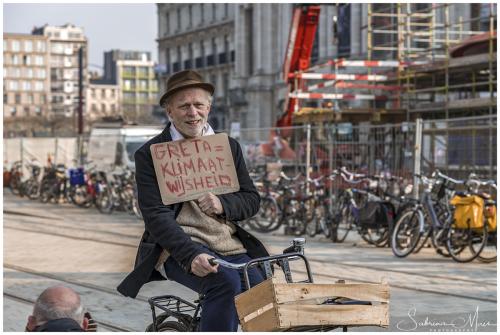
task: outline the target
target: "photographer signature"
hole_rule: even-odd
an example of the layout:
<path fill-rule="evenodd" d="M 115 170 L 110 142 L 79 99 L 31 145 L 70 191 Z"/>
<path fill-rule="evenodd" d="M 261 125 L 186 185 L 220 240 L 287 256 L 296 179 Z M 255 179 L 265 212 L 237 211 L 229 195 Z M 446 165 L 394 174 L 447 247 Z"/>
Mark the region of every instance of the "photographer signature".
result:
<path fill-rule="evenodd" d="M 479 308 L 477 305 L 474 313 L 470 313 L 464 317 L 458 317 L 450 321 L 435 320 L 431 319 L 427 316 L 423 321 L 417 321 L 415 317 L 417 312 L 415 307 L 411 308 L 408 312 L 408 316 L 409 320 L 402 320 L 398 322 L 396 326 L 398 330 L 405 331 L 413 331 L 420 327 L 437 327 L 441 330 L 451 327 L 455 329 L 467 330 L 474 331 L 478 331 L 478 328 L 481 327 L 496 326 L 496 323 L 492 323 L 489 321 L 479 321 Z"/>

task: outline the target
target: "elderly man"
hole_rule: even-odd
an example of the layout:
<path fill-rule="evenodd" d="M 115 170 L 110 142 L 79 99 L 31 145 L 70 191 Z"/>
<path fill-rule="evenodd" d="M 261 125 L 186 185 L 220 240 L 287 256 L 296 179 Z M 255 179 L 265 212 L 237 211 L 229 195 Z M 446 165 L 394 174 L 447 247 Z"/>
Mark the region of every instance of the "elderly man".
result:
<path fill-rule="evenodd" d="M 150 148 L 152 144 L 211 135 L 215 133 L 207 122 L 210 111 L 214 86 L 203 81 L 200 74 L 190 69 L 173 74 L 167 82 L 167 92 L 160 98 L 160 105 L 165 108 L 170 121 L 162 133 L 146 143 L 135 152 L 136 176 L 139 203 L 145 224 L 145 231 L 142 237 L 136 259 L 134 271 L 119 285 L 118 291 L 127 296 L 135 297 L 143 284 L 150 281 L 169 278 L 205 296 L 202 302 L 201 331 L 236 331 L 238 327 L 238 320 L 233 297 L 243 291 L 242 274 L 235 270 L 211 265 L 208 260 L 215 257 L 236 263 L 246 262 L 252 258 L 267 256 L 268 254 L 262 243 L 235 223 L 253 216 L 259 209 L 260 198 L 247 171 L 240 146 L 236 140 L 228 138 L 240 186 L 239 191 L 230 194 L 216 195 L 209 192 L 197 199 L 167 206 L 163 204 L 153 164 Z M 259 270 L 254 268 L 249 274 L 252 286 L 264 280 Z"/>
<path fill-rule="evenodd" d="M 50 287 L 43 291 L 36 301 L 34 307 L 33 314 L 28 317 L 28 322 L 26 328 L 27 331 L 42 332 L 82 332 L 87 330 L 89 323 L 88 318 L 84 316 L 84 312 L 79 295 L 71 289 L 63 286 Z"/>

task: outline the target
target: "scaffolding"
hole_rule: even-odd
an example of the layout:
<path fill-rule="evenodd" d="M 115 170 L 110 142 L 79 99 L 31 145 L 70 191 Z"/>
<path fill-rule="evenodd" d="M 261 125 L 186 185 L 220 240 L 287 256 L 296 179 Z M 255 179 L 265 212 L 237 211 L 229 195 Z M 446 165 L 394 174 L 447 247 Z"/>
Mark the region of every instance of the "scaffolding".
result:
<path fill-rule="evenodd" d="M 390 123 L 414 120 L 419 117 L 426 119 L 439 119 L 496 114 L 496 3 L 479 4 L 382 3 L 378 4 L 366 4 L 367 24 L 361 29 L 366 31 L 366 55 L 354 56 L 350 59 L 334 59 L 312 67 L 302 73 L 289 74 L 302 79 L 305 85 L 289 95 L 300 100 L 294 114 L 294 123 L 343 122 L 371 122 Z M 475 43 L 487 46 L 482 50 L 476 50 L 476 54 L 462 51 Z M 460 10 L 458 6 L 462 6 L 462 14 L 470 11 L 470 18 L 459 17 Z"/>
<path fill-rule="evenodd" d="M 389 74 L 390 78 L 386 84 L 406 87 L 397 104 L 407 110 L 406 117 L 407 121 L 420 117 L 432 119 L 496 114 L 496 4 L 470 4 L 470 19 L 459 17 L 451 18 L 452 14 L 457 14 L 456 8 L 467 4 L 407 4 L 368 4 L 367 47 L 368 59 L 387 59 L 388 55 L 402 63 L 411 63 L 407 67 L 401 67 Z M 473 52 L 459 52 L 475 45 L 487 46 Z"/>

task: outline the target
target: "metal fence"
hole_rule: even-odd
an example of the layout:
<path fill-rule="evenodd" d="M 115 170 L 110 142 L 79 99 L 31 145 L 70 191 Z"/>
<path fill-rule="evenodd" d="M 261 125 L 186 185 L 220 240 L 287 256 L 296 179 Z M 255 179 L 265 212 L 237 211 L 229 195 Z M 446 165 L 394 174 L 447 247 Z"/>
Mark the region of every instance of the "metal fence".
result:
<path fill-rule="evenodd" d="M 415 172 L 428 174 L 437 169 L 456 178 L 465 178 L 469 173 L 474 172 L 484 178 L 496 179 L 497 168 L 496 115 L 443 120 L 429 120 L 397 124 L 375 125 L 365 124 L 353 125 L 346 123 L 280 128 L 240 129 L 237 134 L 231 134 L 239 139 L 249 168 L 254 169 L 272 165 L 290 173 L 328 174 L 334 169 L 344 166 L 351 170 L 363 173 L 378 174 L 386 172 L 408 178 Z M 13 162 L 19 160 L 28 161 L 35 157 L 44 163 L 49 155 L 53 162 L 68 164 L 80 154 L 86 154 L 86 139 L 22 138 L 4 140 L 4 166 L 8 166 Z"/>
<path fill-rule="evenodd" d="M 484 178 L 496 179 L 497 171 L 497 119 L 495 115 L 469 118 L 459 118 L 443 120 L 427 120 L 422 122 L 422 149 L 421 164 L 423 173 L 429 173 L 436 169 L 443 171 L 449 175 L 461 179 L 467 177 L 472 171 Z"/>
<path fill-rule="evenodd" d="M 432 120 L 381 125 L 360 124 L 355 126 L 346 123 L 286 128 L 246 129 L 240 130 L 238 136 L 243 148 L 249 169 L 263 168 L 268 163 L 279 163 L 285 171 L 315 174 L 326 174 L 334 169 L 344 166 L 351 170 L 364 173 L 377 174 L 386 172 L 403 177 L 410 177 L 415 171 L 427 174 L 437 169 L 457 178 L 465 178 L 469 173 L 474 172 L 483 177 L 496 179 L 496 115 L 444 120 Z"/>

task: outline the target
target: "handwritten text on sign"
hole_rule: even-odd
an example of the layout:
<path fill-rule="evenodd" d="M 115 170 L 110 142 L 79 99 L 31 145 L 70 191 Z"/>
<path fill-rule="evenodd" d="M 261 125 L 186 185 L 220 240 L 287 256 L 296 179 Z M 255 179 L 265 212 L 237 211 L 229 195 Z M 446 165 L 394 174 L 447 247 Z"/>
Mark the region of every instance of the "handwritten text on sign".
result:
<path fill-rule="evenodd" d="M 150 148 L 163 203 L 167 205 L 196 199 L 208 192 L 219 194 L 235 192 L 240 189 L 227 134 L 217 134 L 197 138 L 153 144 Z"/>

